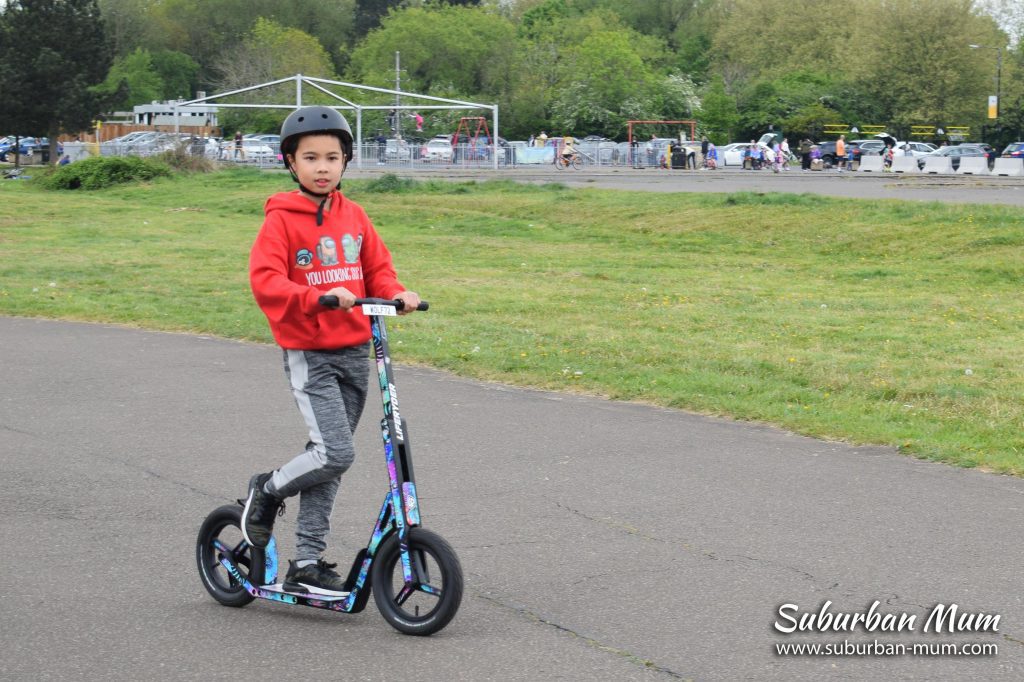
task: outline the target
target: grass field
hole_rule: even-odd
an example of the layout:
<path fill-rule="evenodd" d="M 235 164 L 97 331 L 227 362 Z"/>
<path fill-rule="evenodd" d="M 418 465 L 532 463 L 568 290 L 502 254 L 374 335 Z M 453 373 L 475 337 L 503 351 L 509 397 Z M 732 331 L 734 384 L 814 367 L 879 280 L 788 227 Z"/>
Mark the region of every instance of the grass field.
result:
<path fill-rule="evenodd" d="M 498 182 L 477 184 L 409 183 L 386 176 L 379 181 L 346 182 L 346 192 L 364 206 L 389 244 L 402 280 L 432 303 L 430 312 L 401 319 L 395 332 L 398 360 L 428 364 L 470 377 L 600 395 L 776 424 L 805 434 L 860 443 L 890 444 L 916 456 L 1018 475 L 1024 474 L 1024 259 L 1024 218 L 1018 208 L 830 199 L 806 195 L 714 195 L 637 193 L 527 186 Z M 250 297 L 246 273 L 248 250 L 260 224 L 265 196 L 291 186 L 285 175 L 227 171 L 94 192 L 46 192 L 20 180 L 0 183 L 0 314 L 102 321 L 271 342 L 264 319 Z"/>

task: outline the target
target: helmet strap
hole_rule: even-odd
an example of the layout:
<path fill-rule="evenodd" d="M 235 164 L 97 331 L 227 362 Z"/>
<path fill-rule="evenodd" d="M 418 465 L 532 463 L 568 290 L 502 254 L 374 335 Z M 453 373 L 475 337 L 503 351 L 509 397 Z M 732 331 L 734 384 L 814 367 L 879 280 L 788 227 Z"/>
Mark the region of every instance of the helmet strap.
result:
<path fill-rule="evenodd" d="M 300 186 L 300 191 L 312 198 L 321 199 L 317 211 L 317 226 L 323 225 L 323 213 L 324 207 L 332 192 L 340 189 L 341 185 L 340 179 L 335 188 L 326 192 L 320 192 L 314 191 L 302 184 L 294 171 L 289 164 L 288 169 L 292 179 Z M 342 171 L 342 176 L 344 175 L 344 171 Z"/>

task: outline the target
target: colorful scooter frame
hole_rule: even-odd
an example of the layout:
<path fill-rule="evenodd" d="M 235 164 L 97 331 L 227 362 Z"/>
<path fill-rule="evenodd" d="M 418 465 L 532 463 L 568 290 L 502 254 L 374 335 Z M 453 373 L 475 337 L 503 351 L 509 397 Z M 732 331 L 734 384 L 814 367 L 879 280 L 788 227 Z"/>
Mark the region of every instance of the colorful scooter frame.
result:
<path fill-rule="evenodd" d="M 369 316 L 384 414 L 380 424 L 390 485 L 367 546 L 357 553 L 346 580 L 347 594 L 334 596 L 286 591 L 278 580 L 276 541 L 272 538 L 264 550 L 247 544 L 240 533 L 242 504 L 218 507 L 205 519 L 198 536 L 196 558 L 204 588 L 222 605 L 241 607 L 259 599 L 350 613 L 362 612 L 372 592 L 381 615 L 396 629 L 409 635 L 430 635 L 445 627 L 459 610 L 463 588 L 461 564 L 451 546 L 437 534 L 422 528 L 407 426 L 400 414 L 384 318 L 396 315 L 403 305 L 401 300 L 366 298 L 354 302 Z M 336 296 L 321 296 L 321 305 L 338 308 Z M 426 310 L 428 306 L 424 301 L 417 310 Z"/>

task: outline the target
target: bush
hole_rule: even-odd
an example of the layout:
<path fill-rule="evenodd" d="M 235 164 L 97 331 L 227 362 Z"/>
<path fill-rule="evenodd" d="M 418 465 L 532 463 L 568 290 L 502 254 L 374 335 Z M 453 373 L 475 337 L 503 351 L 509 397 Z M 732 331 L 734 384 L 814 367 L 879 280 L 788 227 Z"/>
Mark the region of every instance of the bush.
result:
<path fill-rule="evenodd" d="M 171 170 L 166 164 L 136 157 L 92 157 L 59 167 L 54 171 L 39 178 L 39 183 L 47 189 L 62 190 L 85 189 L 90 190 L 102 188 L 117 184 L 151 180 L 157 177 L 167 177 L 171 175 Z"/>
<path fill-rule="evenodd" d="M 215 168 L 213 162 L 201 155 L 193 154 L 189 143 L 182 143 L 177 145 L 172 149 L 159 154 L 155 158 L 161 162 L 165 163 L 174 170 L 189 173 L 199 172 L 203 173 L 212 172 Z"/>
<path fill-rule="evenodd" d="M 367 183 L 364 191 L 374 193 L 403 193 L 415 190 L 418 184 L 417 181 L 406 178 L 400 178 L 396 175 L 391 173 L 387 173 Z"/>

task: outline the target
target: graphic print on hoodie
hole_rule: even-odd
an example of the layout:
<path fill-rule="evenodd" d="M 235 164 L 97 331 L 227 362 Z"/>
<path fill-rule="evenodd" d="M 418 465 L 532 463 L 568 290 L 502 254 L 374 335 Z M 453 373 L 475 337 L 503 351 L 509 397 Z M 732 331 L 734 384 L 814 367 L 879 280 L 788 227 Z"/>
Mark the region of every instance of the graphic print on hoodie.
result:
<path fill-rule="evenodd" d="M 390 253 L 361 207 L 334 190 L 330 196 L 330 209 L 325 212 L 322 225 L 317 225 L 317 205 L 296 191 L 274 194 L 266 201 L 264 222 L 250 252 L 250 282 L 255 299 L 267 318 L 275 340 L 283 348 L 301 350 L 325 350 L 361 344 L 370 339 L 369 319 L 365 315 L 327 309 L 318 303 L 319 296 L 340 285 L 359 297 L 393 298 L 404 290 L 395 273 Z"/>

